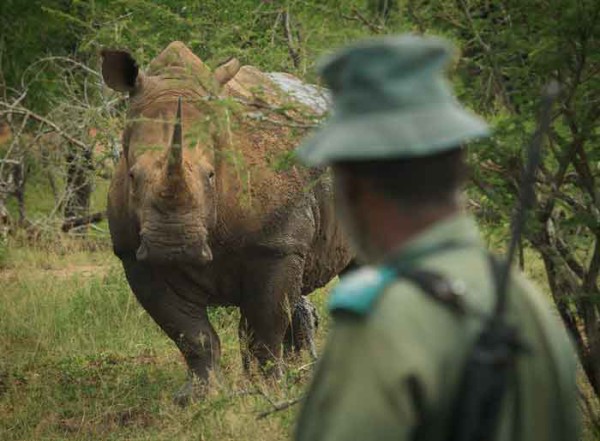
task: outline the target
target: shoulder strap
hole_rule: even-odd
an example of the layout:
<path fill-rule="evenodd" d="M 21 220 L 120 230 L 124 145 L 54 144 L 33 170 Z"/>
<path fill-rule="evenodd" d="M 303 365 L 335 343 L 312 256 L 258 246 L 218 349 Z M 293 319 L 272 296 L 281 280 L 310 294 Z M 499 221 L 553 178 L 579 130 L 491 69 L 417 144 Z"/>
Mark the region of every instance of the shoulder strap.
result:
<path fill-rule="evenodd" d="M 442 275 L 431 271 L 415 268 L 402 271 L 398 276 L 410 281 L 416 285 L 427 295 L 433 299 L 447 306 L 455 312 L 461 315 L 465 314 L 465 307 L 463 297 L 465 291 L 465 287 L 463 283 L 459 281 L 452 282 Z"/>
<path fill-rule="evenodd" d="M 391 260 L 380 266 L 365 266 L 351 272 L 343 277 L 340 282 L 332 292 L 329 299 L 329 308 L 331 312 L 342 311 L 349 312 L 361 316 L 365 316 L 369 314 L 386 288 L 398 278 L 404 278 L 412 282 L 433 298 L 447 305 L 457 312 L 463 313 L 462 295 L 464 291 L 464 285 L 456 281 L 448 281 L 445 277 L 434 272 L 425 270 L 410 266 L 398 266 Z M 415 261 L 428 255 L 471 246 L 472 243 L 450 240 L 414 253 L 409 260 Z"/>
<path fill-rule="evenodd" d="M 427 295 L 433 299 L 447 306 L 455 312 L 463 316 L 468 310 L 467 306 L 464 302 L 465 286 L 463 282 L 459 280 L 452 280 L 438 273 L 431 271 L 418 268 L 411 268 L 398 271 L 398 276 L 410 281 L 416 285 Z M 496 290 L 504 269 L 502 261 L 491 253 L 487 253 L 488 260 L 494 288 Z M 482 312 L 476 312 L 477 315 L 486 316 Z"/>
<path fill-rule="evenodd" d="M 447 306 L 456 313 L 462 315 L 466 312 L 463 297 L 465 290 L 465 286 L 463 282 L 459 280 L 452 280 L 436 272 L 416 267 L 396 267 L 398 277 L 403 278 L 410 281 L 420 288 L 424 293 L 433 299 Z M 470 247 L 472 243 L 454 240 L 449 240 L 433 248 L 438 253 L 456 249 Z M 424 253 L 427 254 L 432 251 L 429 250 Z"/>
<path fill-rule="evenodd" d="M 329 307 L 331 311 L 343 310 L 364 316 L 369 313 L 385 288 L 399 278 L 407 280 L 413 283 L 424 293 L 433 299 L 445 305 L 458 314 L 463 315 L 466 311 L 463 299 L 465 288 L 464 284 L 458 280 L 452 281 L 436 272 L 415 268 L 399 270 L 386 267 L 376 269 L 367 267 L 356 271 L 343 279 L 330 296 Z"/>

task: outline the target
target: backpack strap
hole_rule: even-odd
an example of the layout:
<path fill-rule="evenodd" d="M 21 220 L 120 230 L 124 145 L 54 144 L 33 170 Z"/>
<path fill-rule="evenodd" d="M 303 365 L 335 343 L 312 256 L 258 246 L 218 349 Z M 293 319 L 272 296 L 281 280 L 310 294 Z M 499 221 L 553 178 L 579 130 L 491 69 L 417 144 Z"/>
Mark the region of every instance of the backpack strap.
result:
<path fill-rule="evenodd" d="M 443 304 L 459 315 L 463 315 L 467 312 L 463 297 L 466 290 L 465 284 L 459 280 L 450 280 L 444 276 L 432 271 L 425 270 L 417 268 L 414 268 L 401 271 L 398 276 L 410 281 L 417 286 L 427 295 L 434 300 Z"/>
<path fill-rule="evenodd" d="M 433 272 L 420 269 L 413 265 L 425 256 L 462 248 L 473 246 L 473 243 L 449 240 L 440 244 L 436 244 L 412 254 L 409 259 L 405 257 L 402 266 L 397 266 L 391 257 L 388 262 L 378 266 L 364 266 L 345 275 L 331 293 L 328 304 L 331 312 L 343 311 L 364 317 L 369 314 L 387 287 L 399 278 L 405 278 L 411 281 L 436 300 L 446 304 L 459 313 L 462 309 L 462 295 L 465 289 L 463 284 L 458 281 L 449 282 L 444 277 Z"/>
<path fill-rule="evenodd" d="M 468 308 L 464 301 L 464 295 L 466 291 L 466 285 L 459 279 L 450 279 L 445 276 L 435 272 L 418 268 L 407 268 L 409 269 L 399 270 L 398 276 L 410 281 L 416 285 L 427 295 L 433 299 L 445 305 L 460 315 L 464 315 L 468 313 L 479 316 L 484 319 L 489 319 L 488 314 Z M 504 268 L 503 263 L 498 257 L 491 253 L 486 253 L 492 278 L 493 287 L 497 288 L 499 280 L 502 275 Z"/>
<path fill-rule="evenodd" d="M 330 295 L 329 308 L 332 312 L 342 310 L 359 315 L 367 315 L 373 307 L 386 288 L 399 278 L 408 280 L 417 286 L 425 294 L 448 307 L 457 314 L 464 315 L 467 311 L 463 298 L 466 288 L 464 283 L 458 279 L 452 280 L 438 273 L 418 268 L 409 268 L 400 270 L 389 267 L 363 267 L 344 278 Z"/>

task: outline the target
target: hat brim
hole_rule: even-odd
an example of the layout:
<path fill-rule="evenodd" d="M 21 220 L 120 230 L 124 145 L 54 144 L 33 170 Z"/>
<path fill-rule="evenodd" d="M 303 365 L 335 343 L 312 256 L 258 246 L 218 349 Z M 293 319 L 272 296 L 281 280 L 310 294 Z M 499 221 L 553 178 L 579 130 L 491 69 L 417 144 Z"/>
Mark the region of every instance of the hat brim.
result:
<path fill-rule="evenodd" d="M 440 104 L 427 108 L 409 112 L 405 111 L 368 114 L 351 118 L 338 118 L 334 116 L 322 127 L 310 136 L 297 148 L 296 153 L 301 161 L 310 166 L 322 166 L 342 161 L 377 160 L 411 158 L 436 154 L 455 148 L 468 141 L 489 135 L 489 128 L 485 121 L 457 105 L 451 104 Z"/>

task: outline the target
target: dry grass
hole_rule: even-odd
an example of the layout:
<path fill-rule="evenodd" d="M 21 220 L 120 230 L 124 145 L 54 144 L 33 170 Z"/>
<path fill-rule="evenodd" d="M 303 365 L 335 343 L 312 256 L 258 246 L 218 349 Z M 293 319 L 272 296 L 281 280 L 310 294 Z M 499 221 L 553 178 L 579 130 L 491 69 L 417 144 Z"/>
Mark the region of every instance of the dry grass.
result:
<path fill-rule="evenodd" d="M 238 311 L 233 308 L 211 310 L 211 316 L 221 338 L 223 353 L 219 377 L 213 379 L 213 387 L 205 400 L 183 410 L 172 403 L 172 395 L 185 379 L 184 365 L 178 352 L 136 302 L 130 292 L 117 261 L 106 251 L 87 252 L 80 250 L 64 255 L 38 249 L 19 248 L 10 252 L 4 269 L 0 271 L 0 437 L 3 441 L 16 440 L 67 439 L 71 440 L 110 439 L 280 440 L 289 438 L 296 408 L 292 408 L 259 420 L 257 416 L 277 403 L 299 397 L 311 373 L 307 358 L 289 364 L 285 377 L 275 384 L 265 382 L 259 375 L 249 379 L 242 371 L 237 336 Z M 324 293 L 317 293 L 314 297 L 322 311 Z"/>
<path fill-rule="evenodd" d="M 220 372 L 205 400 L 182 409 L 172 403 L 172 395 L 185 380 L 184 366 L 179 353 L 136 302 L 130 291 L 117 261 L 104 245 L 94 246 L 91 252 L 84 242 L 74 239 L 61 239 L 61 243 L 47 243 L 41 246 L 12 246 L 0 272 L 0 437 L 2 441 L 20 440 L 254 440 L 282 440 L 290 438 L 298 406 L 258 419 L 259 413 L 273 409 L 273 405 L 300 397 L 309 381 L 312 366 L 307 358 L 291 362 L 283 379 L 277 383 L 268 383 L 259 376 L 248 378 L 242 372 L 237 335 L 238 311 L 234 308 L 215 309 L 209 312 L 221 338 L 223 353 Z M 313 295 L 322 318 L 318 346 L 322 347 L 328 324 L 324 305 L 326 289 Z M 527 254 L 527 272 L 544 288 L 543 268 L 533 254 Z M 592 434 L 587 434 L 585 440 L 595 439 Z"/>

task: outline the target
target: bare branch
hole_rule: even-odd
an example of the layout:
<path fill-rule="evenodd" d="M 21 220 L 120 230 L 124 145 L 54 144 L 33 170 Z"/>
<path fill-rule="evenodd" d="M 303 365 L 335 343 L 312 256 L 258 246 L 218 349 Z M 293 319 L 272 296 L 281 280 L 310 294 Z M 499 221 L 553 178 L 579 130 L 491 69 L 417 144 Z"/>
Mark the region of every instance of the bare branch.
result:
<path fill-rule="evenodd" d="M 555 205 L 555 196 L 560 190 L 563 184 L 569 164 L 572 162 L 577 151 L 576 140 L 574 140 L 567 148 L 562 158 L 559 158 L 558 170 L 551 180 L 550 184 L 552 187 L 552 193 L 547 197 L 548 202 L 544 209 L 540 214 L 540 218 L 542 222 L 547 221 L 551 215 Z M 549 131 L 550 138 L 559 144 L 563 143 L 555 129 L 551 128 Z"/>
<path fill-rule="evenodd" d="M 5 155 L 5 159 L 9 159 L 20 138 L 21 135 L 29 119 L 29 115 L 25 115 L 19 128 L 17 132 L 13 134 L 13 138 L 9 147 Z M 4 168 L 5 161 L 0 164 L 0 176 L 1 178 Z"/>
<path fill-rule="evenodd" d="M 300 403 L 304 398 L 302 395 L 301 397 L 288 401 L 276 403 L 270 402 L 273 407 L 271 410 L 262 412 L 257 416 L 257 420 L 263 419 L 273 414 L 287 409 L 291 407 Z"/>
<path fill-rule="evenodd" d="M 351 21 L 356 21 L 361 23 L 371 30 L 374 34 L 379 34 L 383 32 L 384 28 L 380 25 L 373 23 L 366 18 L 354 7 L 352 9 L 352 15 L 348 15 L 342 14 L 342 18 Z"/>
<path fill-rule="evenodd" d="M 100 80 L 102 80 L 102 75 L 98 72 L 92 69 L 88 66 L 72 58 L 60 56 L 49 56 L 38 60 L 27 67 L 23 73 L 21 80 L 21 86 L 23 90 L 27 90 L 27 85 L 25 81 L 26 74 L 31 70 L 37 66 L 43 63 L 48 63 L 58 61 L 63 61 L 73 65 L 81 69 L 94 76 Z"/>
<path fill-rule="evenodd" d="M 0 110 L 0 115 L 5 114 L 12 114 L 14 113 L 23 115 L 27 118 L 30 117 L 45 125 L 49 126 L 61 136 L 73 144 L 83 149 L 88 149 L 88 145 L 65 132 L 62 128 L 52 121 L 46 118 L 23 107 L 13 107 L 6 102 L 0 101 L 0 105 L 8 110 L 4 111 Z"/>
<path fill-rule="evenodd" d="M 291 19 L 289 9 L 288 9 L 283 12 L 284 26 L 284 30 L 286 38 L 288 50 L 291 59 L 295 68 L 299 68 L 301 61 L 301 56 L 294 40 L 294 34 L 292 30 Z"/>
<path fill-rule="evenodd" d="M 64 221 L 61 228 L 63 232 L 67 232 L 72 229 L 82 226 L 100 222 L 105 218 L 106 214 L 105 212 L 98 212 L 89 215 L 69 218 Z"/>
<path fill-rule="evenodd" d="M 281 11 L 276 11 L 276 17 L 273 25 L 271 31 L 271 45 L 275 45 L 275 41 L 277 29 L 279 26 L 282 20 L 282 16 L 283 12 Z"/>
<path fill-rule="evenodd" d="M 571 252 L 567 246 L 564 242 L 560 237 L 556 236 L 556 249 L 558 250 L 564 261 L 568 266 L 579 278 L 583 279 L 585 276 L 585 270 L 583 266 L 576 258 Z"/>

